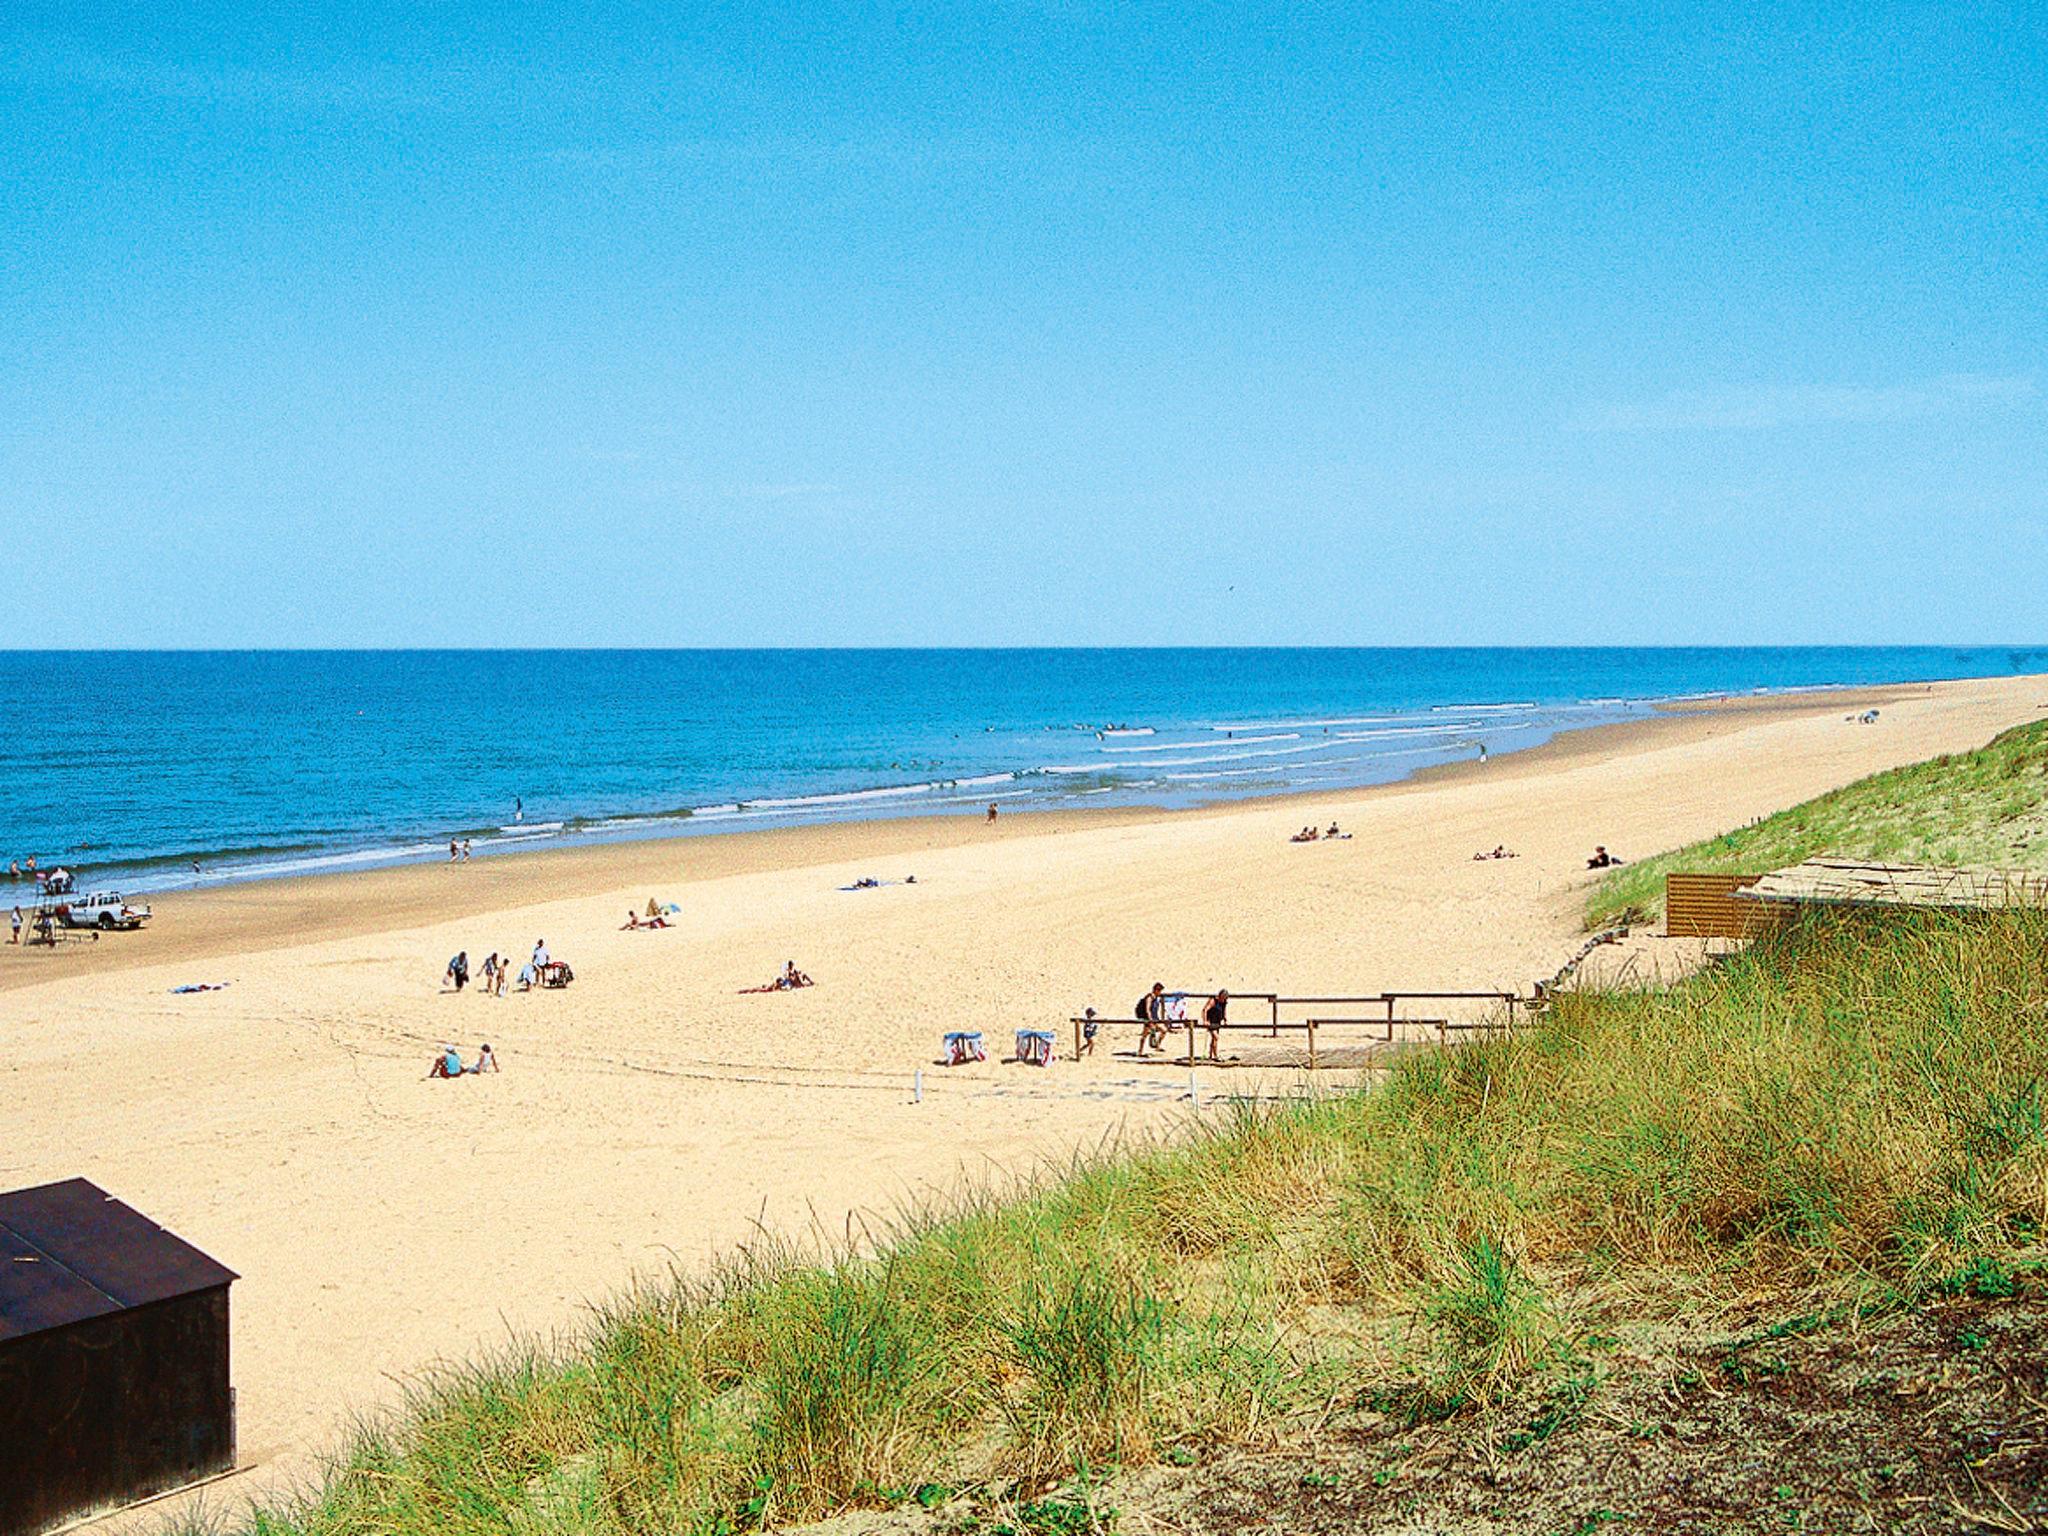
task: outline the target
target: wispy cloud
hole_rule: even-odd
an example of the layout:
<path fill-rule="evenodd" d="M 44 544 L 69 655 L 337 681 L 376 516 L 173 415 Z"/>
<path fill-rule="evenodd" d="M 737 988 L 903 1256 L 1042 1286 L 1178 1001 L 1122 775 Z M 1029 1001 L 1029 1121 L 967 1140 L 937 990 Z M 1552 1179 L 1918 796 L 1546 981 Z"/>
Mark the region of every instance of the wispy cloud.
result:
<path fill-rule="evenodd" d="M 2029 401 L 2037 397 L 2037 381 L 2030 375 L 1955 374 L 1906 385 L 1779 385 L 1709 391 L 1676 391 L 1652 401 L 1589 407 L 1567 419 L 1569 429 L 1588 432 L 1737 431 L 1835 423 L 1881 423 L 1923 419 L 1996 404 Z"/>
<path fill-rule="evenodd" d="M 104 95 L 141 97 L 198 104 L 308 111 L 343 111 L 367 108 L 418 108 L 434 105 L 439 95 L 382 70 L 289 71 L 217 65 L 198 66 L 167 59 L 116 55 L 87 48 L 61 39 L 38 39 L 18 49 L 0 67 L 0 74 L 22 83 L 57 82 Z"/>
<path fill-rule="evenodd" d="M 985 163 L 1012 152 L 1008 147 L 969 141 L 897 137 L 807 138 L 788 134 L 695 137 L 623 144 L 561 147 L 543 152 L 543 159 L 556 165 L 606 171 L 645 172 L 670 167 L 705 166 L 829 171 L 848 168 L 875 167 L 936 169 L 943 166 Z"/>
<path fill-rule="evenodd" d="M 791 482 L 734 486 L 727 493 L 735 499 L 771 501 L 824 496 L 836 496 L 842 494 L 841 487 L 828 483 L 806 482 Z"/>

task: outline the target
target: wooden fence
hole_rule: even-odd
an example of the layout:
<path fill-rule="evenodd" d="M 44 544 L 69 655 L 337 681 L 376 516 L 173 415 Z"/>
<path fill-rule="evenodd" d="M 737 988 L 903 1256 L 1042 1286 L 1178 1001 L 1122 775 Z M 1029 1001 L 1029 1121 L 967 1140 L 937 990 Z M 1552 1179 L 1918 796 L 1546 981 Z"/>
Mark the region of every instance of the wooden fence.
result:
<path fill-rule="evenodd" d="M 1275 1038 L 1284 1032 L 1306 1032 L 1309 1067 L 1318 1066 L 1318 1032 L 1339 1028 L 1363 1029 L 1375 1032 L 1381 1044 L 1393 1044 L 1397 1029 L 1433 1030 L 1441 1044 L 1453 1033 L 1514 1027 L 1529 1018 L 1531 1002 L 1513 993 L 1501 991 L 1392 992 L 1338 997 L 1292 997 L 1269 993 L 1232 993 L 1229 1002 L 1240 1014 L 1217 1029 L 1263 1033 Z M 1406 1003 L 1451 1003 L 1464 1001 L 1494 1004 L 1501 1010 L 1497 1017 L 1475 1022 L 1437 1016 L 1417 1017 L 1401 1012 Z M 1211 993 L 1183 993 L 1191 1002 L 1200 997 L 1191 1017 L 1175 1021 L 1186 1034 L 1186 1063 L 1198 1065 L 1196 1034 L 1211 1029 L 1199 1016 Z M 1075 1059 L 1081 1055 L 1087 1018 L 1072 1017 Z M 1111 1019 L 1097 1015 L 1094 1024 L 1141 1025 L 1138 1019 Z M 1268 1017 L 1246 1019 L 1246 1004 L 1251 1011 L 1265 1010 Z M 1288 1018 L 1290 1010 L 1302 1015 Z"/>
<path fill-rule="evenodd" d="M 1666 936 L 1696 938 L 1745 938 L 1753 935 L 1761 925 L 1775 920 L 1776 915 L 1754 902 L 1735 899 L 1733 892 L 1751 886 L 1763 877 L 1759 874 L 1722 874 L 1670 872 L 1666 877 L 1665 904 Z"/>

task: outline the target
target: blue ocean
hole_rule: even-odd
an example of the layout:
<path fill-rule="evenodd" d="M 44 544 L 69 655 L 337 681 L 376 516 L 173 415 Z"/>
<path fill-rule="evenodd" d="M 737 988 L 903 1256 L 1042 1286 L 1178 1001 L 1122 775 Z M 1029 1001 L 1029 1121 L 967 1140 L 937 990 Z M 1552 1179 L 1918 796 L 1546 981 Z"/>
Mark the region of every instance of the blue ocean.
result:
<path fill-rule="evenodd" d="M 1706 695 L 2048 671 L 2048 649 L 1904 647 L 1721 649 L 1197 649 L 0 653 L 0 708 L 10 725 L 0 746 L 0 857 L 70 865 L 87 881 L 149 889 L 445 856 L 450 837 L 472 839 L 477 854 L 567 841 L 711 832 L 807 821 L 1100 805 L 1177 805 L 1394 780 L 1434 764 L 1527 748 L 1563 731 L 1646 714 L 1659 702 Z"/>

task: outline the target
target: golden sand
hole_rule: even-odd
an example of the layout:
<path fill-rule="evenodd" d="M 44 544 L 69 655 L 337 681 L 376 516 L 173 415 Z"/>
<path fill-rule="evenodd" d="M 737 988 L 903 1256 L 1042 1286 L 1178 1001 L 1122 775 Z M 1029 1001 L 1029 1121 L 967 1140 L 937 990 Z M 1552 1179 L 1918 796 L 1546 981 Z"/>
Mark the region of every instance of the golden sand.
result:
<path fill-rule="evenodd" d="M 2048 681 L 2026 678 L 1752 702 L 1569 736 L 1547 748 L 1386 788 L 1174 813 L 1137 811 L 871 823 L 573 849 L 164 896 L 150 930 L 50 952 L 0 949 L 0 1188 L 83 1174 L 235 1267 L 234 1361 L 246 1475 L 229 1491 L 307 1472 L 353 1412 L 390 1403 L 404 1378 L 517 1333 L 564 1329 L 634 1276 L 698 1265 L 763 1224 L 838 1233 L 969 1181 L 1018 1175 L 1110 1136 L 1172 1129 L 1189 1115 L 1187 1069 L 1130 1059 L 1130 1025 L 1114 1022 L 1097 1058 L 1053 1067 L 932 1067 L 943 1030 L 982 1028 L 997 1059 L 1017 1026 L 1054 1027 L 1086 1004 L 1121 1022 L 1146 985 L 1338 995 L 1422 988 L 1526 987 L 1576 948 L 1591 845 L 1644 855 L 1741 823 L 1881 768 L 1975 746 L 2048 707 Z M 496 998 L 442 990 L 449 955 L 527 954 L 538 937 L 577 971 L 570 989 Z M 502 1074 L 440 1083 L 423 1075 L 439 1042 L 495 1046 Z M 793 959 L 819 982 L 796 994 L 740 995 Z M 672 930 L 619 931 L 652 896 L 682 907 Z M 1349 842 L 1290 845 L 1291 831 L 1335 818 L 1356 835 Z M 1204 1068 L 1205 1094 L 1253 1080 Z M 226 991 L 177 997 L 176 984 L 219 980 Z M 918 882 L 848 894 L 858 876 Z M 1877 726 L 1843 722 L 1869 701 L 1883 707 Z M 1498 843 L 1518 859 L 1473 862 Z"/>

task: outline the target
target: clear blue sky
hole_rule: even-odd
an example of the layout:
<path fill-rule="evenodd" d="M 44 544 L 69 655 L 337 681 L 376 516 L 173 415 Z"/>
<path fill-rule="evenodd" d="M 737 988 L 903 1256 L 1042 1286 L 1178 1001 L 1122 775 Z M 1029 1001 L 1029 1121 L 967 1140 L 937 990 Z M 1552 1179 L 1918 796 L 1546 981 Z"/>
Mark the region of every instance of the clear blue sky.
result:
<path fill-rule="evenodd" d="M 8 588 L 0 645 L 1882 642 L 2041 639 L 2048 631 L 2048 8 L 2038 4 L 1801 7 L 968 4 L 564 7 L 497 4 L 116 5 L 10 0 L 0 11 L 0 519 Z"/>

